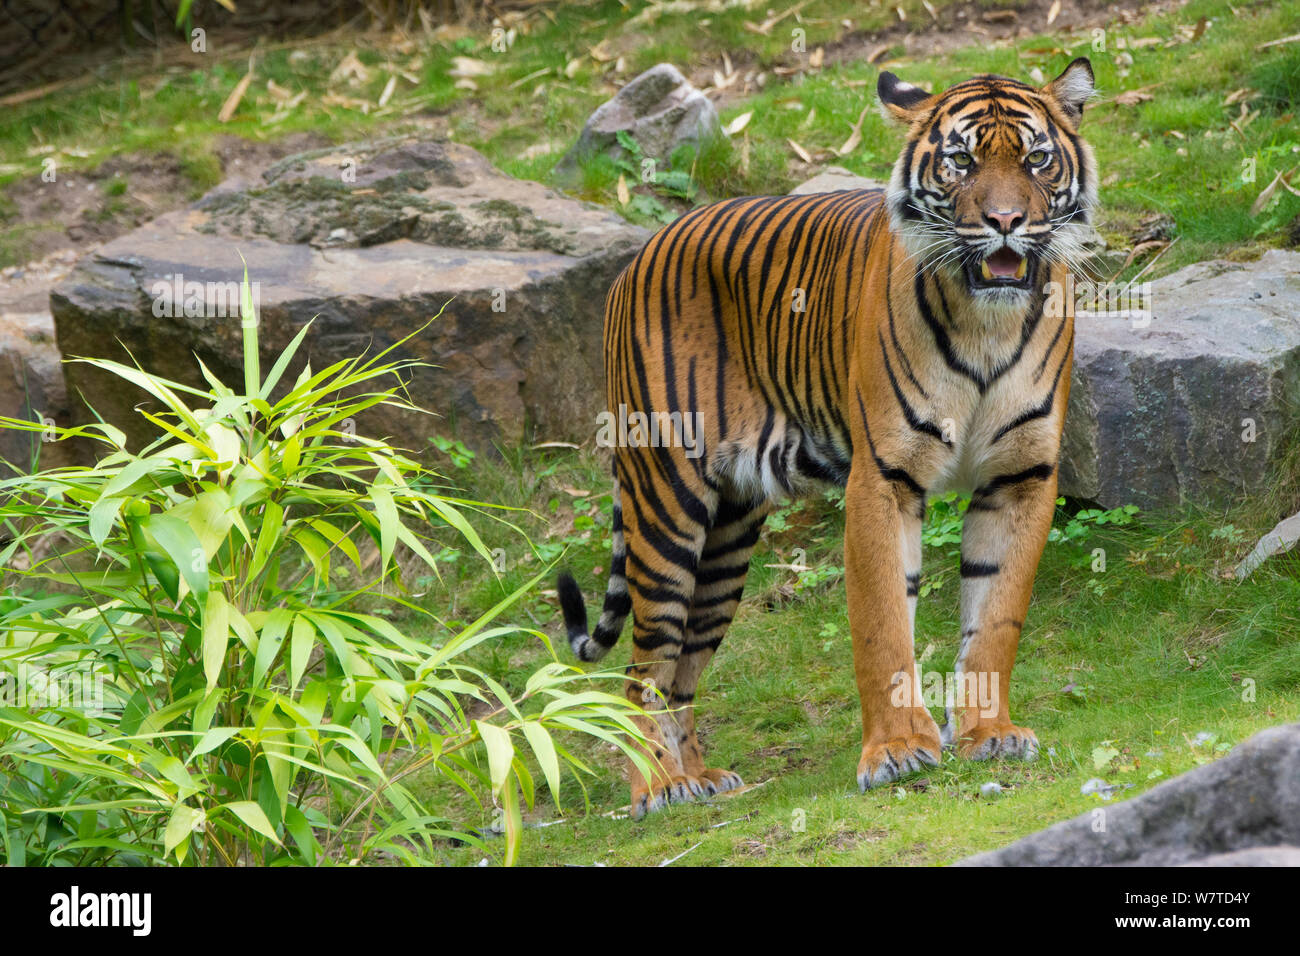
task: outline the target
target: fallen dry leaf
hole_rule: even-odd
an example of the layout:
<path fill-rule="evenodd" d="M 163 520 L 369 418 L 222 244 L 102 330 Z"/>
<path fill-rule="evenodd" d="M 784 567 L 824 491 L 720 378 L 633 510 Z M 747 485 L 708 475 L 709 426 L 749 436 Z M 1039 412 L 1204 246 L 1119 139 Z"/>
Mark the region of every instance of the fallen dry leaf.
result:
<path fill-rule="evenodd" d="M 1257 51 L 1276 46 L 1288 44 L 1296 42 L 1300 42 L 1300 34 L 1295 34 L 1289 36 L 1266 42 L 1255 46 Z"/>
<path fill-rule="evenodd" d="M 369 101 L 336 93 L 328 93 L 321 97 L 319 102 L 325 106 L 335 106 L 348 109 L 356 109 L 368 114 L 371 106 Z"/>
<path fill-rule="evenodd" d="M 472 58 L 463 56 L 452 57 L 452 68 L 448 71 L 448 75 L 454 78 L 470 78 L 490 75 L 494 69 L 492 64 Z"/>
<path fill-rule="evenodd" d="M 824 63 L 825 51 L 824 47 L 817 47 L 809 57 L 809 65 L 811 69 L 820 69 Z"/>
<path fill-rule="evenodd" d="M 232 118 L 253 78 L 253 73 L 251 69 L 240 80 L 224 102 L 218 114 L 218 121 L 225 124 Z"/>
<path fill-rule="evenodd" d="M 1049 10 L 1047 17 L 1047 25 L 1051 26 L 1055 21 L 1059 15 L 1061 10 L 1061 0 L 1054 0 Z"/>
<path fill-rule="evenodd" d="M 1145 92 L 1141 90 L 1126 91 L 1116 96 L 1114 102 L 1121 105 L 1130 106 L 1136 106 L 1142 102 L 1154 99 L 1153 94 Z"/>
<path fill-rule="evenodd" d="M 1199 40 L 1204 34 L 1208 26 L 1209 21 L 1207 17 L 1201 16 L 1196 24 L 1191 37 L 1192 42 Z"/>
<path fill-rule="evenodd" d="M 851 153 L 860 143 L 862 138 L 861 133 L 863 123 L 867 114 L 870 110 L 872 106 L 868 105 L 862 111 L 855 125 L 852 127 L 850 135 L 843 145 L 836 151 L 838 156 L 845 156 Z"/>
<path fill-rule="evenodd" d="M 363 84 L 369 77 L 369 70 L 362 64 L 353 50 L 347 53 L 331 73 L 328 81 L 331 85 L 344 80 L 355 81 Z"/>
<path fill-rule="evenodd" d="M 733 136 L 745 129 L 753 115 L 753 111 L 747 111 L 734 118 L 731 122 L 724 127 L 724 133 L 728 136 Z"/>
<path fill-rule="evenodd" d="M 550 73 L 552 71 L 548 66 L 534 71 L 519 79 L 511 83 L 508 88 L 512 90 L 524 85 L 533 80 L 537 79 Z"/>
<path fill-rule="evenodd" d="M 617 183 L 617 196 L 619 204 L 625 206 L 630 202 L 630 194 L 624 174 L 620 173 Z"/>
<path fill-rule="evenodd" d="M 804 162 L 808 164 L 812 163 L 812 157 L 805 148 L 792 139 L 787 139 L 788 143 L 799 158 Z"/>
<path fill-rule="evenodd" d="M 1148 240 L 1150 241 L 1141 242 L 1133 247 L 1120 270 L 1121 273 L 1126 269 L 1138 258 L 1150 252 L 1163 249 L 1169 245 L 1168 240 Z"/>
<path fill-rule="evenodd" d="M 397 75 L 391 75 L 382 92 L 378 100 L 377 105 L 382 108 L 388 103 L 396 87 Z"/>
<path fill-rule="evenodd" d="M 787 17 L 801 10 L 813 0 L 801 0 L 803 1 L 789 8 L 782 13 L 770 16 L 758 25 L 748 21 L 743 23 L 744 28 L 751 32 L 763 35 L 768 35 L 774 26 Z"/>
<path fill-rule="evenodd" d="M 268 79 L 267 84 L 267 90 L 270 96 L 278 102 L 287 102 L 293 98 L 292 92 L 288 89 L 279 85 L 272 79 Z"/>
<path fill-rule="evenodd" d="M 1284 173 L 1280 170 L 1271 182 L 1260 193 L 1257 197 L 1250 210 L 1250 215 L 1253 217 L 1258 216 L 1267 206 L 1277 191 L 1278 187 L 1282 184 L 1284 177 Z"/>

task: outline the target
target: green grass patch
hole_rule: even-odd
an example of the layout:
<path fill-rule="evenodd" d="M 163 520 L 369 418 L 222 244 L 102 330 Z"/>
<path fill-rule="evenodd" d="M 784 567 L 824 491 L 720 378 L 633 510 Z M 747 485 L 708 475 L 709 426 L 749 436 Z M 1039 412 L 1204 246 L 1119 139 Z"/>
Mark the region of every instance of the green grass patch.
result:
<path fill-rule="evenodd" d="M 1012 686 L 1012 717 L 1036 730 L 1043 747 L 1038 763 L 969 763 L 946 754 L 940 766 L 863 796 L 854 781 L 862 734 L 842 580 L 843 515 L 837 493 L 788 505 L 773 517 L 753 558 L 742 610 L 699 688 L 699 727 L 711 764 L 733 768 L 757 788 L 702 804 L 676 806 L 638 822 L 606 816 L 628 802 L 622 758 L 598 744 L 574 747 L 594 775 L 565 785 L 563 823 L 529 831 L 520 862 L 535 864 L 656 864 L 698 844 L 682 864 L 946 864 L 1107 803 L 1080 790 L 1094 776 L 1119 787 L 1121 800 L 1212 759 L 1264 727 L 1300 718 L 1300 556 L 1273 559 L 1242 584 L 1229 573 L 1273 517 L 1243 506 L 1212 513 L 1133 517 L 1124 525 L 1062 508 L 1041 563 Z M 579 453 L 534 452 L 448 469 L 471 498 L 527 503 L 532 513 L 517 516 L 535 543 L 536 554 L 506 544 L 517 537 L 483 524 L 484 540 L 505 547 L 499 579 L 459 555 L 447 555 L 442 581 L 426 580 L 422 600 L 453 609 L 449 628 L 494 603 L 560 555 L 590 595 L 602 593 L 609 562 L 609 481 L 606 463 Z M 958 511 L 949 499 L 932 504 L 915 644 L 925 673 L 947 673 L 958 647 Z M 476 664 L 509 689 L 522 683 L 546 652 L 522 636 L 484 648 Z M 524 615 L 563 646 L 563 631 L 552 594 L 525 597 Z M 619 667 L 631 659 L 627 634 L 600 666 Z M 527 819 L 549 823 L 560 816 L 544 796 Z M 448 848 L 444 862 L 476 864 L 482 852 Z M 800 556 L 811 571 L 782 569 Z M 994 798 L 980 794 L 989 781 L 1002 787 Z M 476 810 L 489 828 L 493 810 Z"/>

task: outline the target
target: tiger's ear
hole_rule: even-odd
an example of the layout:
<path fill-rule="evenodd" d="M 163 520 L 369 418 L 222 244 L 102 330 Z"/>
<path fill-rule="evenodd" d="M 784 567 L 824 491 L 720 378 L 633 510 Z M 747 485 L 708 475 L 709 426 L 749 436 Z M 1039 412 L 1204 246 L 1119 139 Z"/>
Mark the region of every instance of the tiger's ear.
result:
<path fill-rule="evenodd" d="M 1079 57 L 1070 63 L 1058 77 L 1043 87 L 1042 91 L 1058 103 L 1076 129 L 1082 118 L 1084 105 L 1096 92 L 1093 71 L 1089 60 L 1085 57 Z"/>
<path fill-rule="evenodd" d="M 911 84 L 902 81 L 891 72 L 882 71 L 878 77 L 877 92 L 885 117 L 904 124 L 910 124 L 926 111 L 932 103 L 933 98 L 931 94 Z"/>

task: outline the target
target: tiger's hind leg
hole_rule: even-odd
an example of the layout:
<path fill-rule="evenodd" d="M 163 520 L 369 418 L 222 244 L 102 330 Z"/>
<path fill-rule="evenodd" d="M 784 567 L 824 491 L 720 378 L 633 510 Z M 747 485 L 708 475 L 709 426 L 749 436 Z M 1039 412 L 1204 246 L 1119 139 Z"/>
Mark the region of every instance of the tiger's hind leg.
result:
<path fill-rule="evenodd" d="M 684 643 L 678 661 L 669 697 L 669 705 L 676 709 L 682 777 L 677 783 L 684 785 L 694 797 L 708 796 L 743 786 L 741 778 L 731 770 L 707 767 L 696 735 L 694 702 L 699 679 L 723 640 L 739 605 L 751 555 L 766 517 L 767 505 L 756 507 L 723 500 L 706 537 L 697 572 Z"/>
<path fill-rule="evenodd" d="M 627 697 L 649 714 L 634 720 L 648 742 L 643 751 L 651 767 L 649 777 L 630 762 L 632 818 L 638 819 L 669 804 L 695 798 L 683 772 L 681 748 L 682 732 L 670 698 L 687 633 L 687 622 L 696 580 L 697 568 L 718 496 L 701 482 L 665 481 L 660 465 L 673 472 L 671 462 L 629 457 L 626 468 L 620 468 L 625 543 L 627 552 L 626 573 L 633 614 L 633 649 L 626 688 Z M 677 470 L 676 476 L 696 477 L 693 470 Z"/>

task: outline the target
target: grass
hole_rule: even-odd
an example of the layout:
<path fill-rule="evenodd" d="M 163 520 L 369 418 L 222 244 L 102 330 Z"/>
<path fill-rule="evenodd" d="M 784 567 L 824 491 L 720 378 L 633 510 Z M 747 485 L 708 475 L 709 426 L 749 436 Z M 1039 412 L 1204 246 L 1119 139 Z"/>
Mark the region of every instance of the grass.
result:
<path fill-rule="evenodd" d="M 1126 798 L 1218 756 L 1264 727 L 1300 719 L 1300 555 L 1271 560 L 1242 584 L 1229 571 L 1274 519 L 1256 504 L 1194 515 L 1137 517 L 1129 526 L 1084 524 L 1081 537 L 1049 544 L 1042 560 L 1012 686 L 1012 717 L 1037 730 L 1044 752 L 1037 764 L 967 763 L 946 754 L 941 766 L 862 796 L 853 782 L 860 748 L 860 724 L 841 574 L 843 515 L 832 495 L 791 505 L 774 516 L 754 557 L 741 612 L 701 685 L 699 721 L 710 763 L 733 768 L 757 788 L 705 804 L 677 806 L 639 822 L 605 816 L 628 802 L 621 758 L 601 746 L 580 747 L 576 753 L 595 770 L 585 786 L 566 784 L 563 823 L 529 831 L 521 860 L 527 864 L 656 864 L 698 844 L 684 864 L 944 864 L 1105 804 L 1079 790 L 1091 777 L 1122 786 Z M 543 452 L 448 468 L 474 497 L 528 505 L 518 520 L 532 537 L 538 554 L 519 549 L 516 536 L 484 523 L 482 533 L 506 547 L 499 580 L 448 553 L 444 582 L 425 581 L 423 600 L 450 609 L 449 628 L 483 610 L 535 574 L 559 552 L 591 596 L 602 592 L 609 555 L 608 469 L 605 462 L 578 452 Z M 915 643 L 927 674 L 951 669 L 959 636 L 955 542 L 927 550 Z M 520 686 L 544 653 L 526 638 L 511 638 L 484 649 L 476 663 L 508 688 Z M 529 596 L 525 616 L 564 643 L 553 593 Z M 561 816 L 544 796 L 527 818 L 546 823 Z M 632 644 L 626 635 L 601 666 L 627 664 Z M 449 847 L 440 862 L 474 864 L 482 854 Z M 493 810 L 461 803 L 457 810 L 490 826 Z M 954 523 L 947 503 L 932 507 L 930 527 Z M 800 556 L 813 572 L 773 568 Z M 990 781 L 1003 789 L 992 799 L 979 792 Z M 1073 509 L 1062 508 L 1057 525 L 1064 531 Z M 1105 569 L 1095 571 L 1098 547 L 1105 550 Z"/>
<path fill-rule="evenodd" d="M 724 54 L 738 73 L 764 74 L 760 92 L 724 100 L 723 122 L 753 113 L 745 133 L 697 158 L 683 158 L 678 167 L 695 174 L 699 201 L 741 194 L 782 192 L 829 161 L 876 178 L 885 178 L 902 139 L 873 109 L 875 76 L 882 66 L 936 89 L 981 71 L 1050 78 L 1075 55 L 1091 56 L 1102 96 L 1085 118 L 1085 132 L 1097 151 L 1103 176 L 1101 229 L 1122 248 L 1137 221 L 1153 212 L 1172 216 L 1179 241 L 1162 259 L 1154 275 L 1209 256 L 1250 257 L 1287 239 L 1287 224 L 1300 215 L 1300 198 L 1281 188 L 1260 215 L 1250 215 L 1256 196 L 1276 175 L 1300 164 L 1300 133 L 1294 111 L 1300 80 L 1300 45 L 1286 44 L 1259 50 L 1259 44 L 1288 34 L 1300 16 L 1300 2 L 1195 0 L 1174 12 L 1096 34 L 1051 33 L 999 44 L 970 46 L 932 60 L 904 56 L 901 40 L 875 65 L 865 63 L 865 48 L 814 70 L 805 57 L 819 48 L 854 50 L 864 34 L 895 23 L 891 6 L 817 0 L 760 34 L 760 10 L 695 8 L 653 16 L 647 4 L 602 0 L 543 8 L 518 24 L 512 45 L 484 30 L 450 30 L 440 42 L 369 36 L 257 47 L 252 53 L 255 77 L 230 123 L 218 122 L 218 111 L 249 68 L 249 50 L 196 55 L 180 43 L 165 56 L 166 69 L 140 69 L 117 81 L 70 88 L 9 109 L 0 120 L 0 183 L 31 176 L 44 156 L 56 156 L 61 166 L 91 166 L 116 153 L 163 151 L 179 156 L 197 192 L 220 176 L 210 157 L 214 137 L 225 132 L 260 140 L 309 129 L 338 140 L 433 126 L 480 150 L 509 174 L 545 181 L 591 111 L 629 77 L 659 61 L 724 70 Z M 575 186 L 581 197 L 616 207 L 617 168 L 598 160 Z M 622 209 L 629 218 L 651 225 L 687 205 L 672 196 L 659 205 L 643 199 Z M 353 48 L 366 76 L 332 80 L 330 74 Z M 862 115 L 862 145 L 845 157 L 833 155 Z M 485 74 L 464 79 L 452 75 L 459 56 L 484 64 Z M 790 51 L 795 26 L 807 32 L 803 57 Z M 811 167 L 798 159 L 787 141 L 795 140 L 818 160 Z M 1137 90 L 1152 98 L 1126 106 L 1115 97 Z M 392 75 L 397 90 L 383 108 L 376 105 Z M 929 15 L 908 2 L 912 23 L 925 25 Z M 1203 17 L 1208 27 L 1196 40 L 1188 40 Z"/>

